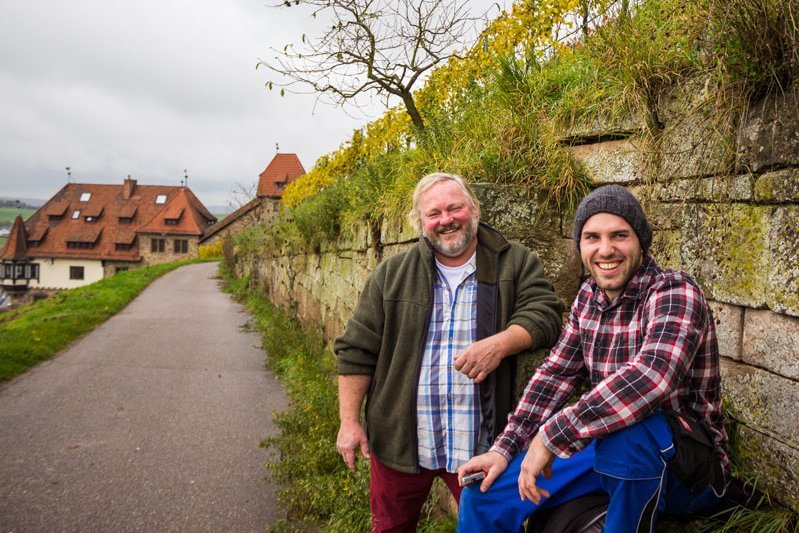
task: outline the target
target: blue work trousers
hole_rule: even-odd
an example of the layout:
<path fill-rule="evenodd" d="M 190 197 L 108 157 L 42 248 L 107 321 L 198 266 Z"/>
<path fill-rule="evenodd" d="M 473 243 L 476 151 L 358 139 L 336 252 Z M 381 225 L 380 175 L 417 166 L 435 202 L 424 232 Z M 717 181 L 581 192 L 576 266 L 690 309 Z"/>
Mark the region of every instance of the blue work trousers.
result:
<path fill-rule="evenodd" d="M 661 513 L 680 514 L 699 511 L 719 502 L 711 486 L 697 494 L 692 493 L 668 472 L 667 463 L 675 452 L 670 428 L 663 414 L 659 411 L 641 422 L 594 442 L 568 459 L 556 458 L 552 466 L 552 479 L 537 478 L 536 483 L 552 495 L 537 505 L 527 500 L 521 501 L 518 490 L 518 478 L 525 453 L 516 457 L 504 472 L 485 493 L 481 493 L 478 483 L 462 491 L 457 532 L 519 532 L 524 521 L 539 508 L 553 507 L 587 494 L 602 491 L 607 492 L 610 498 L 604 532 L 611 533 L 654 532 L 656 517 Z"/>

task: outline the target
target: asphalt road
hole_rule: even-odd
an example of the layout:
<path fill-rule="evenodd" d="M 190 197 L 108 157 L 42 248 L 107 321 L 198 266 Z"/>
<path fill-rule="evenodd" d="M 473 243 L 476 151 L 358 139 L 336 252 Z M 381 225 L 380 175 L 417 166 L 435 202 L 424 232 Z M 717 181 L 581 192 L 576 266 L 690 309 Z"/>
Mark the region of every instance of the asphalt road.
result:
<path fill-rule="evenodd" d="M 275 433 L 271 413 L 284 408 L 287 401 L 280 385 L 264 368 L 259 336 L 245 329 L 249 318 L 244 309 L 219 290 L 215 262 L 185 266 L 155 281 L 128 307 L 60 355 L 0 387 L 0 532 L 134 531 L 227 532 L 261 531 L 281 517 L 263 466 L 269 452 L 257 446 L 263 438 Z"/>

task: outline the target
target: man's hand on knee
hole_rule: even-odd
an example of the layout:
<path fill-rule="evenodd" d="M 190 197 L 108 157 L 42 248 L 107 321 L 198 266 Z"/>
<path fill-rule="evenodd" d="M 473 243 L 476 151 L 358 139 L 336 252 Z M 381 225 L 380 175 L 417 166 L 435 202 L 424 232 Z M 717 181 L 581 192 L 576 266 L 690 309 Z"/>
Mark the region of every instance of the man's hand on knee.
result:
<path fill-rule="evenodd" d="M 366 434 L 360 423 L 346 423 L 342 422 L 338 434 L 336 444 L 338 453 L 341 455 L 346 465 L 351 471 L 355 471 L 356 461 L 356 452 L 359 448 L 363 457 L 368 459 L 370 456 Z"/>
<path fill-rule="evenodd" d="M 458 476 L 459 484 L 463 487 L 463 480 L 464 476 L 477 472 L 483 471 L 486 475 L 482 481 L 480 487 L 481 492 L 486 492 L 493 483 L 506 469 L 508 465 L 508 461 L 500 454 L 496 452 L 489 452 L 474 457 L 458 469 Z"/>
<path fill-rule="evenodd" d="M 555 456 L 544 444 L 539 432 L 534 438 L 521 465 L 518 481 L 519 493 L 522 500 L 529 500 L 538 505 L 540 504 L 542 499 L 550 496 L 549 492 L 537 485 L 536 478 L 540 473 L 547 479 L 552 478 L 552 466 Z"/>

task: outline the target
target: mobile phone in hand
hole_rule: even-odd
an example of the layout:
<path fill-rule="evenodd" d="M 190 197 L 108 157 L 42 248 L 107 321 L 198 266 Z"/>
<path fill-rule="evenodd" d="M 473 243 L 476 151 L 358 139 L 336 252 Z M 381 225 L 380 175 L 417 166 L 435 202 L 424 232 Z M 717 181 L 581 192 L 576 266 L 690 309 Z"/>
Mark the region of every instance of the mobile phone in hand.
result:
<path fill-rule="evenodd" d="M 479 471 L 463 476 L 463 486 L 465 487 L 482 480 L 485 478 L 485 472 Z"/>

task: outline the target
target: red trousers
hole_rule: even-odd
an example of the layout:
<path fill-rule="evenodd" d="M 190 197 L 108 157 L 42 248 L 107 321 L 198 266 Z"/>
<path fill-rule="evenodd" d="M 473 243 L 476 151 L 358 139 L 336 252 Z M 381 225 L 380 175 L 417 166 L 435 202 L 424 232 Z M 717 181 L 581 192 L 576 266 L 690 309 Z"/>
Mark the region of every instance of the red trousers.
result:
<path fill-rule="evenodd" d="M 371 532 L 376 533 L 415 533 L 422 508 L 432 486 L 435 477 L 441 477 L 456 500 L 460 500 L 461 489 L 456 473 L 449 473 L 444 469 L 433 470 L 421 469 L 417 474 L 400 472 L 383 465 L 372 456 L 370 476 L 370 503 L 372 519 Z"/>

